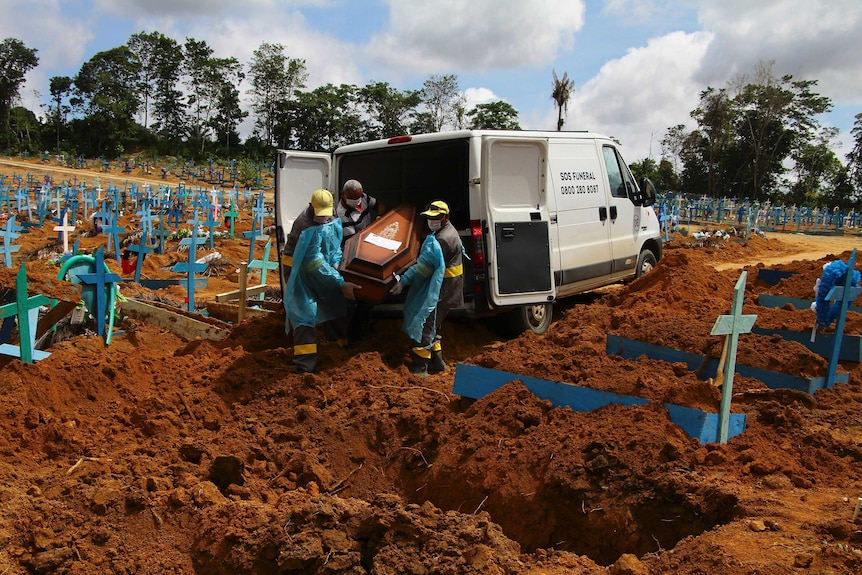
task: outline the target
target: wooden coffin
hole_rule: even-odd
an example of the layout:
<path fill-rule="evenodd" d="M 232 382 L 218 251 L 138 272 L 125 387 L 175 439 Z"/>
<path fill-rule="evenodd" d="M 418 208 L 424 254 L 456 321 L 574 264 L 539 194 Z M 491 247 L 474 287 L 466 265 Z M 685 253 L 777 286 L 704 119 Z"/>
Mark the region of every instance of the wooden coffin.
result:
<path fill-rule="evenodd" d="M 343 259 L 339 269 L 345 280 L 362 286 L 354 292 L 357 299 L 378 303 L 383 302 L 394 282 L 394 274 L 403 272 L 416 261 L 421 243 L 420 235 L 421 221 L 417 220 L 416 208 L 405 203 L 382 215 L 369 226 L 347 240 L 344 247 Z"/>

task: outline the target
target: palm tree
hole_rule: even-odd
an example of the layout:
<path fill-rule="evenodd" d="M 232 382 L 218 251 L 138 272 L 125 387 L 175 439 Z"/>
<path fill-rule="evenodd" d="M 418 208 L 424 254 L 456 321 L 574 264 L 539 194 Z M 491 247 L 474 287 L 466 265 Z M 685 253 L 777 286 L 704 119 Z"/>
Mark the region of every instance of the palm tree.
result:
<path fill-rule="evenodd" d="M 569 79 L 565 71 L 562 78 L 558 78 L 554 69 L 553 72 L 553 90 L 551 96 L 553 100 L 555 100 L 558 111 L 557 131 L 561 131 L 564 121 L 562 117 L 563 111 L 567 109 L 568 102 L 574 90 L 574 81 Z"/>

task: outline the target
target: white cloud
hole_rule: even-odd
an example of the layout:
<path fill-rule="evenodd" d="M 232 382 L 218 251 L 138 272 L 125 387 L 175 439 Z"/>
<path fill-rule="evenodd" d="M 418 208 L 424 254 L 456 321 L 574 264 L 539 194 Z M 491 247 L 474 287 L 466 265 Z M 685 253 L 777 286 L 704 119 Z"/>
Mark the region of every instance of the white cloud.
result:
<path fill-rule="evenodd" d="M 4 17 L 0 19 L 0 39 L 13 38 L 21 41 L 28 49 L 35 49 L 39 64 L 27 74 L 25 83 L 18 92 L 23 105 L 38 115 L 43 114 L 39 104 L 50 99 L 49 88 L 50 77 L 63 75 L 74 76 L 83 61 L 87 59 L 87 46 L 94 36 L 90 26 L 86 22 L 62 18 L 59 0 L 3 0 L 2 10 Z"/>
<path fill-rule="evenodd" d="M 629 50 L 624 57 L 606 63 L 597 75 L 581 87 L 576 86 L 568 108 L 568 119 L 563 129 L 575 130 L 586 129 L 615 137 L 621 141 L 627 161 L 632 162 L 651 155 L 657 159 L 660 155 L 659 141 L 668 127 L 681 123 L 693 126 L 688 113 L 698 104 L 701 85 L 694 81 L 693 75 L 709 45 L 712 35 L 702 32 L 691 34 L 676 32 L 650 41 L 646 47 Z"/>
<path fill-rule="evenodd" d="M 2 10 L 4 17 L 0 19 L 0 38 L 14 38 L 20 40 L 29 48 L 36 48 L 39 61 L 39 67 L 44 69 L 71 66 L 77 69 L 84 60 L 86 45 L 94 36 L 87 23 L 75 20 L 69 20 L 62 17 L 59 0 L 3 0 Z"/>
<path fill-rule="evenodd" d="M 96 9 L 112 16 L 135 19 L 144 18 L 170 19 L 177 18 L 195 18 L 206 19 L 219 16 L 224 12 L 228 12 L 238 4 L 233 0 L 96 0 Z M 272 4 L 272 0 L 242 0 L 243 10 L 265 9 Z"/>
<path fill-rule="evenodd" d="M 857 0 L 725 0 L 721 2 L 704 3 L 700 19 L 704 27 L 715 33 L 715 40 L 705 55 L 698 79 L 705 83 L 717 86 L 721 85 L 738 74 L 751 74 L 759 61 L 775 61 L 773 72 L 777 75 L 791 74 L 798 79 L 814 79 L 819 81 L 816 91 L 829 96 L 835 101 L 858 104 L 862 103 L 862 76 L 859 60 L 862 55 L 862 4 Z"/>
<path fill-rule="evenodd" d="M 463 94 L 465 98 L 465 106 L 467 110 L 469 110 L 479 104 L 484 104 L 501 100 L 492 90 L 482 87 L 477 88 L 469 88 L 464 90 Z"/>
<path fill-rule="evenodd" d="M 584 6 L 582 0 L 470 0 L 444 0 L 423 3 L 388 0 L 391 12 L 389 29 L 373 37 L 366 51 L 366 57 L 389 67 L 412 69 L 418 75 L 459 70 L 547 65 L 563 51 L 572 48 L 575 33 L 584 25 Z"/>

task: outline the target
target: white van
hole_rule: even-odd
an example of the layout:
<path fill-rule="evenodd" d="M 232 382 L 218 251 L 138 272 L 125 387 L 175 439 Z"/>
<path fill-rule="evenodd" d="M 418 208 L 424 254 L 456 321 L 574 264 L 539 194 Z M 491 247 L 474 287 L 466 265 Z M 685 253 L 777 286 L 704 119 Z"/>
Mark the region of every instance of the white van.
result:
<path fill-rule="evenodd" d="M 460 232 L 467 256 L 464 260 L 465 313 L 474 317 L 508 313 L 510 331 L 516 333 L 527 329 L 544 334 L 551 321 L 554 300 L 637 276 L 651 269 L 662 256 L 662 244 L 658 218 L 652 206 L 656 199 L 655 187 L 646 179 L 639 188 L 612 139 L 594 133 L 470 130 L 407 136 L 342 146 L 331 154 L 288 150 L 278 150 L 275 169 L 275 211 L 279 252 L 296 216 L 307 207 L 311 191 L 324 187 L 337 196 L 345 180 L 358 179 L 366 192 L 391 207 L 407 202 L 421 209 L 433 200 L 442 199 L 449 204 L 451 221 Z"/>

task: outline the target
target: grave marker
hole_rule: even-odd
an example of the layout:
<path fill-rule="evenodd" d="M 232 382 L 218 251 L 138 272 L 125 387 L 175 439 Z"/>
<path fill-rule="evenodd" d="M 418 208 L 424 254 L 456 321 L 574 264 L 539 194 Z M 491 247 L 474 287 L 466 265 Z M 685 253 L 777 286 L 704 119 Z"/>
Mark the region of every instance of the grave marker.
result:
<path fill-rule="evenodd" d="M 198 222 L 195 218 L 191 236 L 184 238 L 180 241 L 180 245 L 187 245 L 189 257 L 188 262 L 180 262 L 175 264 L 171 271 L 183 273 L 184 272 L 188 274 L 186 284 L 188 299 L 187 311 L 193 312 L 195 309 L 194 301 L 195 279 L 195 273 L 204 272 L 208 267 L 206 263 L 197 263 L 196 258 L 196 250 L 199 240 L 207 239 L 198 236 Z"/>
<path fill-rule="evenodd" d="M 828 364 L 825 387 L 832 387 L 836 380 L 837 363 L 839 358 L 846 315 L 849 304 L 857 299 L 862 288 L 852 286 L 855 267 L 856 250 L 854 247 L 849 258 L 843 286 L 833 286 L 825 298 L 830 301 L 841 301 L 835 330 L 832 350 Z"/>
<path fill-rule="evenodd" d="M 129 252 L 137 253 L 134 276 L 134 282 L 140 283 L 140 279 L 143 262 L 147 254 L 154 249 L 148 246 L 147 243 L 148 235 L 146 230 L 143 230 L 141 236 L 140 243 L 131 245 L 127 248 Z"/>
<path fill-rule="evenodd" d="M 5 264 L 7 268 L 12 268 L 12 263 L 11 254 L 21 249 L 21 245 L 12 245 L 12 241 L 20 236 L 19 232 L 21 228 L 15 223 L 15 216 L 11 216 L 7 221 L 5 226 L 0 234 L 0 239 L 2 239 L 2 244 L 0 244 L 0 250 L 2 250 Z"/>
<path fill-rule="evenodd" d="M 235 204 L 232 201 L 230 205 L 229 211 L 224 213 L 225 219 L 229 219 L 230 240 L 235 238 L 235 219 L 240 215 L 236 208 Z"/>
<path fill-rule="evenodd" d="M 101 336 L 106 336 L 106 345 L 110 340 L 110 331 L 112 330 L 114 301 L 116 292 L 116 283 L 123 281 L 117 274 L 106 271 L 107 267 L 104 262 L 104 253 L 101 246 L 96 252 L 93 262 L 94 271 L 90 273 L 79 273 L 78 277 L 82 283 L 93 288 L 95 298 L 93 302 L 95 309 L 89 309 L 96 319 L 97 333 Z M 111 325 L 106 327 L 105 318 L 110 313 Z M 109 295 L 106 297 L 106 290 Z"/>
<path fill-rule="evenodd" d="M 260 269 L 260 284 L 266 284 L 267 270 L 273 270 L 278 269 L 279 264 L 278 261 L 270 261 L 269 256 L 272 245 L 272 239 L 269 239 L 265 245 L 263 258 L 260 260 L 253 260 L 247 265 L 248 269 Z M 265 299 L 265 293 L 259 294 L 259 299 L 261 300 Z"/>
<path fill-rule="evenodd" d="M 53 231 L 59 232 L 58 239 L 58 243 L 63 243 L 63 253 L 69 253 L 69 233 L 75 230 L 75 225 L 68 225 L 68 213 L 64 208 L 62 216 L 62 222 L 60 226 L 54 226 Z"/>
<path fill-rule="evenodd" d="M 723 369 L 722 395 L 720 404 L 719 421 L 719 443 L 726 443 L 728 438 L 728 427 L 733 381 L 736 365 L 736 353 L 739 334 L 750 332 L 757 315 L 742 315 L 742 310 L 747 272 L 743 271 L 735 286 L 731 314 L 718 317 L 711 331 L 711 335 L 726 335 L 725 350 L 722 355 L 726 356 L 724 365 L 719 365 L 719 370 Z M 720 379 L 717 373 L 716 379 Z"/>
<path fill-rule="evenodd" d="M 36 359 L 43 359 L 51 354 L 43 351 L 35 350 L 35 336 L 38 317 L 39 307 L 50 305 L 50 300 L 47 296 L 39 295 L 28 297 L 25 265 L 22 263 L 16 276 L 15 302 L 0 306 L 0 318 L 17 316 L 19 335 L 19 346 L 3 343 L 0 347 L 0 353 L 21 358 L 26 363 L 32 363 Z"/>

